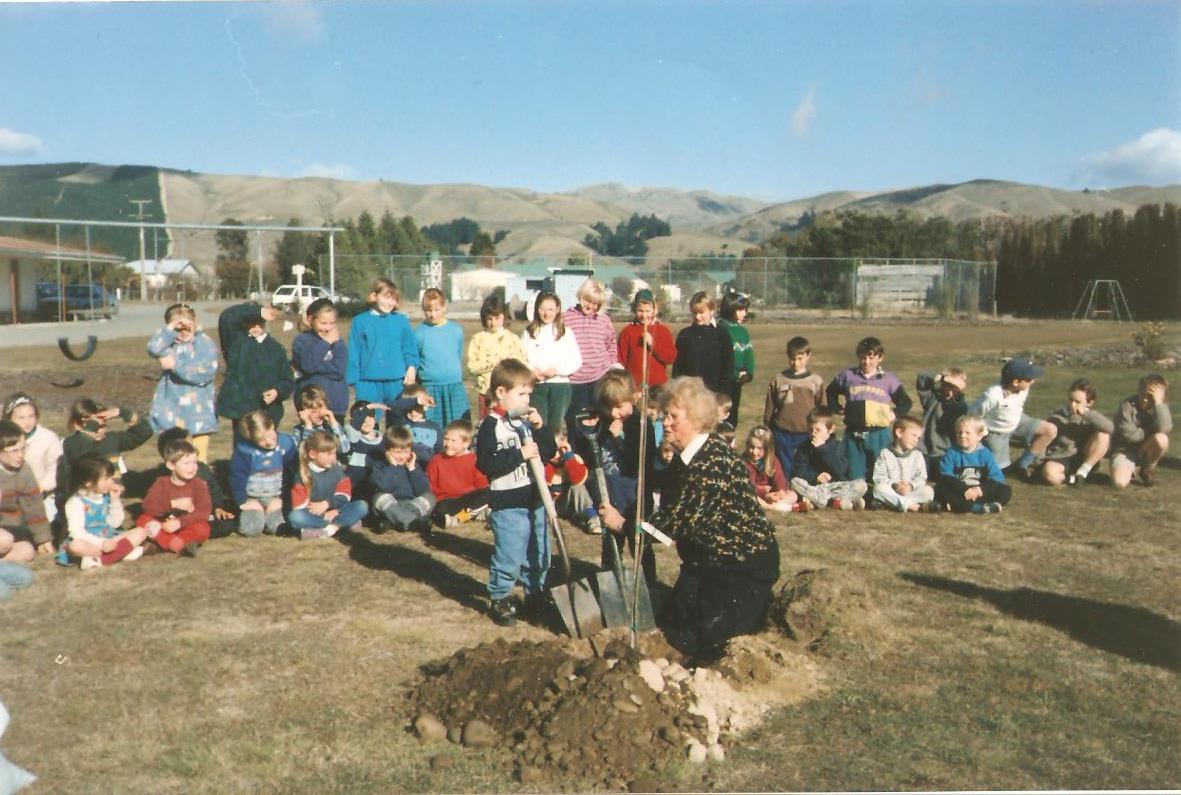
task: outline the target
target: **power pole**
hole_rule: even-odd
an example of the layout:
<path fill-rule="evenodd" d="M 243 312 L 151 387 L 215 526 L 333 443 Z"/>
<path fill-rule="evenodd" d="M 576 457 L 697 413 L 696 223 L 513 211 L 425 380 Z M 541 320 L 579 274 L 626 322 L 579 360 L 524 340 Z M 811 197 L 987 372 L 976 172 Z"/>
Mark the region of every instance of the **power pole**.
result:
<path fill-rule="evenodd" d="M 137 205 L 138 209 L 138 220 L 140 221 L 139 234 L 139 240 L 141 271 L 141 301 L 147 301 L 145 237 L 145 230 L 142 223 L 145 219 L 144 210 L 144 205 L 151 203 L 151 200 L 128 200 L 132 203 Z"/>

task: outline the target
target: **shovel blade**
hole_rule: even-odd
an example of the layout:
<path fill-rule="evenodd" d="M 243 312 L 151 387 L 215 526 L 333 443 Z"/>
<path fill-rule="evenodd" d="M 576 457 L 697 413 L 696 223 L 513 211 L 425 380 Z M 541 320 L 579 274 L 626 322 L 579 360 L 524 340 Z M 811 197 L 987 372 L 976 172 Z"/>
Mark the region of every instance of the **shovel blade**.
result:
<path fill-rule="evenodd" d="M 557 607 L 565 628 L 572 638 L 586 638 L 599 632 L 604 628 L 603 618 L 597 600 L 587 580 L 576 580 L 567 585 L 552 586 L 549 592 L 554 603 Z"/>
<path fill-rule="evenodd" d="M 635 591 L 635 578 L 633 570 L 627 567 L 622 568 L 622 584 L 613 572 L 599 572 L 596 576 L 604 621 L 608 627 L 630 627 L 632 623 L 632 608 Z M 639 608 L 636 617 L 638 632 L 648 632 L 656 629 L 654 614 L 645 580 L 641 577 L 639 585 Z"/>

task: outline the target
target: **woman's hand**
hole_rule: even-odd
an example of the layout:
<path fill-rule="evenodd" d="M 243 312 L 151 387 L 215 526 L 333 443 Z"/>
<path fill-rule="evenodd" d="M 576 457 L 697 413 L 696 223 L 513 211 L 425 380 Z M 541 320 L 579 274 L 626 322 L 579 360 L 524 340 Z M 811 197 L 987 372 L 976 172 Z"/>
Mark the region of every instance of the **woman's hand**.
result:
<path fill-rule="evenodd" d="M 599 513 L 602 523 L 612 531 L 617 533 L 623 530 L 625 523 L 625 517 L 608 502 L 602 502 L 599 507 Z"/>

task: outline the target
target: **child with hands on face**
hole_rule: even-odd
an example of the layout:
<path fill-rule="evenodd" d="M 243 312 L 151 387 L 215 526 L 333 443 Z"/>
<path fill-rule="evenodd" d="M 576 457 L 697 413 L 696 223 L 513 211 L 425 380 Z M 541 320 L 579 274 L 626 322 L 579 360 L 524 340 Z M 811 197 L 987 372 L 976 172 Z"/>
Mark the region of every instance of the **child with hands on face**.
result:
<path fill-rule="evenodd" d="M 306 330 L 297 335 L 292 342 L 292 362 L 296 376 L 295 392 L 297 396 L 308 386 L 318 386 L 325 394 L 328 406 L 339 422 L 343 422 L 349 405 L 349 391 L 347 379 L 348 349 L 339 332 L 336 307 L 329 298 L 320 298 L 308 305 L 305 315 Z M 297 398 L 296 410 L 300 408 Z"/>
<path fill-rule="evenodd" d="M 398 426 L 386 429 L 384 440 L 384 457 L 375 462 L 371 474 L 371 481 L 375 494 L 373 506 L 380 520 L 376 532 L 383 532 L 391 526 L 400 531 L 412 530 L 429 532 L 431 515 L 437 501 L 431 490 L 429 479 L 419 462 L 415 449 L 414 438 L 409 428 Z"/>
<path fill-rule="evenodd" d="M 226 377 L 217 399 L 217 414 L 237 422 L 245 415 L 256 410 L 264 410 L 272 422 L 277 425 L 284 415 L 283 401 L 291 395 L 294 387 L 293 371 L 285 348 L 267 330 L 264 318 L 260 310 L 246 315 L 242 321 L 246 335 L 235 342 L 229 352 Z"/>
<path fill-rule="evenodd" d="M 325 392 L 320 386 L 310 385 L 300 390 L 297 400 L 299 407 L 299 421 L 293 429 L 292 434 L 298 444 L 302 444 L 314 431 L 325 431 L 337 439 L 340 452 L 347 453 L 351 447 L 348 435 L 332 410 Z"/>
<path fill-rule="evenodd" d="M 783 512 L 798 511 L 804 512 L 809 511 L 814 507 L 808 500 L 800 500 L 797 494 L 791 490 L 776 457 L 774 437 L 770 428 L 761 425 L 752 428 L 748 435 L 743 454 L 743 459 L 760 505 L 765 510 L 774 510 Z"/>
<path fill-rule="evenodd" d="M 1172 422 L 1166 394 L 1167 382 L 1162 374 L 1149 374 L 1140 379 L 1137 393 L 1122 401 L 1116 412 L 1112 449 L 1111 467 L 1113 484 L 1118 488 L 1125 488 L 1135 475 L 1146 488 L 1155 485 L 1157 464 L 1168 450 Z"/>
<path fill-rule="evenodd" d="M 809 500 L 817 507 L 831 506 L 843 510 L 859 510 L 865 508 L 866 481 L 852 476 L 845 445 L 835 438 L 834 411 L 819 406 L 809 414 L 810 439 L 797 447 L 793 459 L 793 471 L 795 475 L 790 482 L 792 488 L 801 498 Z"/>
<path fill-rule="evenodd" d="M 219 430 L 216 411 L 215 378 L 220 362 L 217 345 L 205 334 L 197 323 L 195 311 L 186 304 L 174 304 L 165 311 L 165 326 L 155 333 L 147 345 L 148 354 L 156 359 L 162 371 L 154 394 L 150 414 L 151 428 L 157 433 L 175 427 L 186 428 L 202 462 L 207 460 L 209 435 Z"/>

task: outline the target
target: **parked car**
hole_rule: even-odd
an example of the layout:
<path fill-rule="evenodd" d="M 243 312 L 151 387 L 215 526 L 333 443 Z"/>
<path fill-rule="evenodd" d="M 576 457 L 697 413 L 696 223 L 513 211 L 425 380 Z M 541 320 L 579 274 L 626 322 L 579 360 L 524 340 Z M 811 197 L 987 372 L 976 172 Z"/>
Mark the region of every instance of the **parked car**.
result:
<path fill-rule="evenodd" d="M 64 319 L 110 318 L 118 314 L 119 302 L 114 292 L 106 290 L 101 284 L 65 284 Z M 38 317 L 47 320 L 57 320 L 63 308 L 58 284 L 51 282 L 43 282 L 36 285 L 38 301 Z"/>
<path fill-rule="evenodd" d="M 305 307 L 313 301 L 323 298 L 329 298 L 335 303 L 349 303 L 352 299 L 342 295 L 333 295 L 323 288 L 317 285 L 304 284 L 304 285 L 286 284 L 279 287 L 272 293 L 271 300 L 273 305 L 289 308 Z"/>

